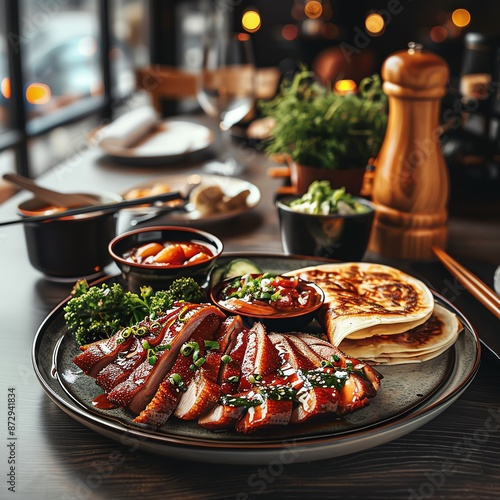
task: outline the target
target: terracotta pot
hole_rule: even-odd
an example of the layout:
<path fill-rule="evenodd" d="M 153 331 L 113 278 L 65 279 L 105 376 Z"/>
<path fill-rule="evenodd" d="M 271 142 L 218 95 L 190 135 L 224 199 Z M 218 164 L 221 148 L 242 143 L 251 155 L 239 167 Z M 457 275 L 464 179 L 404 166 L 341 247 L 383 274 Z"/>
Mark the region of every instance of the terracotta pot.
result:
<path fill-rule="evenodd" d="M 316 180 L 328 180 L 333 188 L 338 188 L 345 187 L 347 192 L 354 195 L 360 195 L 366 168 L 357 168 L 337 170 L 326 169 L 301 165 L 291 161 L 290 166 L 290 176 L 292 185 L 296 188 L 297 194 L 304 194 L 312 182 Z"/>

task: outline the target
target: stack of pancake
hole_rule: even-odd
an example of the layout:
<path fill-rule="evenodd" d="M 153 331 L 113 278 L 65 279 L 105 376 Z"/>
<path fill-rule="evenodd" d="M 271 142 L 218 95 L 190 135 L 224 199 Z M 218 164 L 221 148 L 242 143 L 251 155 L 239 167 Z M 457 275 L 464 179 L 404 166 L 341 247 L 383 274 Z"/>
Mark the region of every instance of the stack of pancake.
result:
<path fill-rule="evenodd" d="M 445 351 L 455 342 L 463 327 L 455 314 L 435 302 L 433 294 L 423 282 L 395 268 L 375 263 L 334 263 L 305 268 L 288 273 L 316 283 L 324 290 L 326 298 L 319 320 L 324 324 L 330 342 L 347 354 L 374 364 L 396 364 L 425 361 L 433 358 Z"/>

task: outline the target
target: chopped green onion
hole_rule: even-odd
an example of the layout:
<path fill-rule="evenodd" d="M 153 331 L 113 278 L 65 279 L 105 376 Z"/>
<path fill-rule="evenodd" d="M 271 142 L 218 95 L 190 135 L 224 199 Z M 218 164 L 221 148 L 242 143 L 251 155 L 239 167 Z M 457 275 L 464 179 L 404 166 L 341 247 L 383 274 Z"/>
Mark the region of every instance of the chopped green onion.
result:
<path fill-rule="evenodd" d="M 205 363 L 206 359 L 205 357 L 199 357 L 194 363 L 198 368 L 202 366 Z"/>
<path fill-rule="evenodd" d="M 197 342 L 190 342 L 183 344 L 183 345 L 180 350 L 180 352 L 183 356 L 187 356 L 186 357 L 191 355 L 195 349 L 199 349 L 199 346 Z"/>
<path fill-rule="evenodd" d="M 121 333 L 121 337 L 124 339 L 129 338 L 132 333 L 132 328 L 128 327 L 127 327 L 123 329 Z"/>
<path fill-rule="evenodd" d="M 235 376 L 237 375 L 228 377 L 227 381 L 232 383 L 235 382 L 239 382 L 240 379 L 239 376 Z"/>
<path fill-rule="evenodd" d="M 205 340 L 204 343 L 206 349 L 209 350 L 215 350 L 220 348 L 220 345 L 218 341 L 209 340 Z"/>
<path fill-rule="evenodd" d="M 258 375 L 250 375 L 248 378 L 249 382 L 253 384 L 257 383 L 258 379 Z"/>
<path fill-rule="evenodd" d="M 226 354 L 222 356 L 221 361 L 225 364 L 227 364 L 231 362 L 232 360 L 231 356 Z"/>
<path fill-rule="evenodd" d="M 175 374 L 170 375 L 169 380 L 172 385 L 179 386 L 183 383 L 182 378 L 178 373 L 173 373 Z"/>
<path fill-rule="evenodd" d="M 134 335 L 139 337 L 143 336 L 147 333 L 147 329 L 145 327 L 141 326 L 141 327 L 136 328 L 134 332 Z"/>
<path fill-rule="evenodd" d="M 152 330 L 153 331 L 158 329 L 161 328 L 162 324 L 156 321 L 154 322 L 150 325 L 150 330 Z"/>

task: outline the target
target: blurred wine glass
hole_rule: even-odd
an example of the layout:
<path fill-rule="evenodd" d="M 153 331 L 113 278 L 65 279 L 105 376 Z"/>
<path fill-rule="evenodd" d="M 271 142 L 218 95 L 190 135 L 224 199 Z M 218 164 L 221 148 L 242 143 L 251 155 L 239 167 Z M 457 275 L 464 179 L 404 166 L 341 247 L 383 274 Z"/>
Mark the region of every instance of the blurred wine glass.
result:
<path fill-rule="evenodd" d="M 204 112 L 218 121 L 220 132 L 220 150 L 217 161 L 210 164 L 206 167 L 210 172 L 225 175 L 238 175 L 244 171 L 244 165 L 231 154 L 231 127 L 242 120 L 253 109 L 255 98 L 255 69 L 253 51 L 249 35 L 242 33 L 229 35 L 220 34 L 207 40 L 203 53 L 203 60 L 197 95 L 198 101 Z"/>

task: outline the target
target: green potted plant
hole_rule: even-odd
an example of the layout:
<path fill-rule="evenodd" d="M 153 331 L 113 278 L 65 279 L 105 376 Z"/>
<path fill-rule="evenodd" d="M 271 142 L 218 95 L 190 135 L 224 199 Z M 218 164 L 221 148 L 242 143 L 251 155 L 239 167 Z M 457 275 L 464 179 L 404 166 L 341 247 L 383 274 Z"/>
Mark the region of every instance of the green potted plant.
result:
<path fill-rule="evenodd" d="M 299 192 L 305 192 L 312 180 L 329 180 L 336 188 L 345 185 L 352 194 L 359 194 L 365 170 L 370 160 L 376 158 L 384 137 L 387 123 L 387 99 L 382 90 L 380 77 L 375 75 L 362 79 L 356 94 L 339 95 L 330 87 L 323 86 L 308 69 L 302 68 L 292 79 L 283 83 L 278 94 L 272 100 L 259 102 L 259 108 L 264 116 L 272 118 L 274 123 L 269 137 L 264 144 L 266 152 L 270 155 L 286 156 L 290 162 L 292 182 Z M 353 182 L 348 186 L 352 176 Z"/>

